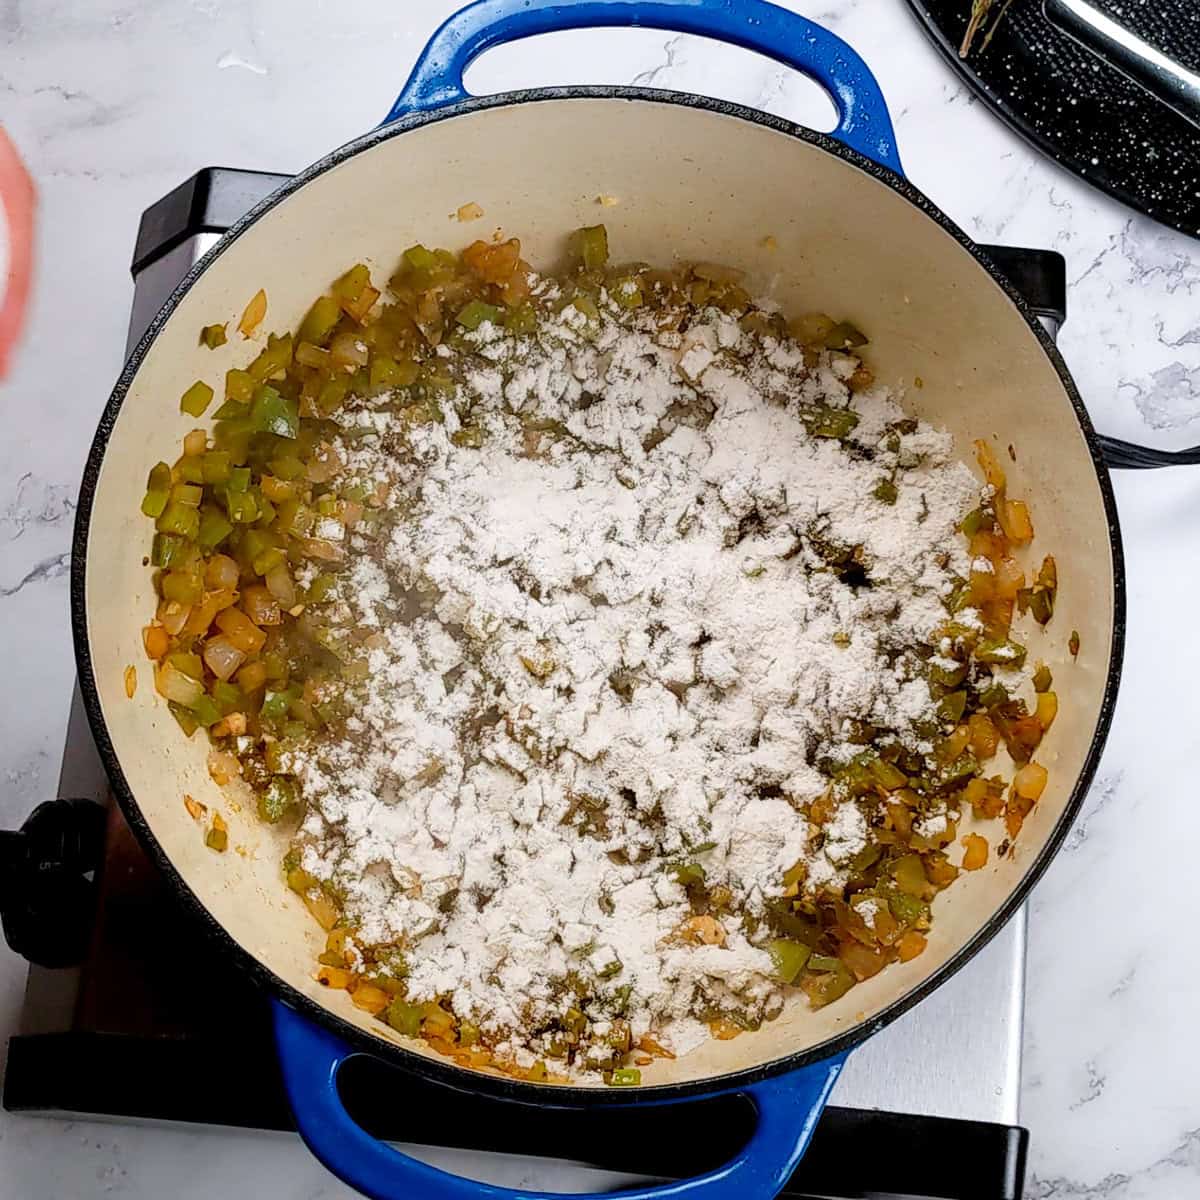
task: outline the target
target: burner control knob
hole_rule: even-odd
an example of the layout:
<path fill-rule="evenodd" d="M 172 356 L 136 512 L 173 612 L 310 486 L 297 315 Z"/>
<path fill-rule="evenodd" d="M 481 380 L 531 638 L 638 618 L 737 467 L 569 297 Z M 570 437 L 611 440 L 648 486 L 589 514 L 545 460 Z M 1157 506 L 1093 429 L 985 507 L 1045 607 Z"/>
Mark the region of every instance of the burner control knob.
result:
<path fill-rule="evenodd" d="M 104 855 L 106 809 L 90 800 L 60 799 L 39 804 L 18 832 L 0 831 L 0 917 L 8 946 L 32 962 L 47 967 L 63 967 L 78 964 L 84 957 L 94 920 L 97 894 L 96 877 Z"/>

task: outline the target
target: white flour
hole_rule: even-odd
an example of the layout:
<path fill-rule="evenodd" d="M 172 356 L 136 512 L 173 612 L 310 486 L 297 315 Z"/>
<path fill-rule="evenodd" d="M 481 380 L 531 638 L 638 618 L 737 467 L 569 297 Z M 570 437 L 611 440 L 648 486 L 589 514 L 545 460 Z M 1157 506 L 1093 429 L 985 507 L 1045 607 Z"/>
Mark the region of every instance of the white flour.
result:
<path fill-rule="evenodd" d="M 743 335 L 736 321 L 710 309 L 681 338 L 614 307 L 598 322 L 573 309 L 519 340 L 487 325 L 468 337 L 487 361 L 473 368 L 442 422 L 408 426 L 383 397 L 344 419 L 346 474 L 389 483 L 401 519 L 378 562 L 355 533 L 348 544 L 360 554 L 339 585 L 343 620 L 375 631 L 367 689 L 344 741 L 316 744 L 297 764 L 309 803 L 303 867 L 340 888 L 360 946 L 403 946 L 411 1000 L 450 996 L 456 1013 L 500 1037 L 519 1063 L 539 1056 L 543 1042 L 529 1034 L 578 1002 L 571 981 L 589 993 L 591 1018 L 619 1015 L 681 1050 L 697 1042 L 697 1013 L 732 1008 L 768 1015 L 780 1004 L 768 953 L 746 939 L 738 916 L 783 893 L 783 872 L 804 862 L 806 889 L 839 888 L 867 837 L 868 812 L 847 800 L 819 830 L 799 810 L 826 792 L 828 766 L 853 758 L 857 723 L 891 731 L 912 749 L 927 750 L 914 728 L 934 707 L 916 655 L 947 615 L 942 599 L 971 567 L 953 527 L 979 495 L 969 470 L 950 459 L 949 436 L 909 421 L 883 388 L 851 396 L 846 384 L 856 360 L 829 353 L 810 371 L 797 345 Z M 703 945 L 683 931 L 693 910 L 671 867 L 694 863 L 732 895 L 721 941 Z M 859 423 L 845 443 L 805 430 L 816 405 L 857 412 Z M 897 491 L 891 505 L 873 494 L 888 479 Z"/>

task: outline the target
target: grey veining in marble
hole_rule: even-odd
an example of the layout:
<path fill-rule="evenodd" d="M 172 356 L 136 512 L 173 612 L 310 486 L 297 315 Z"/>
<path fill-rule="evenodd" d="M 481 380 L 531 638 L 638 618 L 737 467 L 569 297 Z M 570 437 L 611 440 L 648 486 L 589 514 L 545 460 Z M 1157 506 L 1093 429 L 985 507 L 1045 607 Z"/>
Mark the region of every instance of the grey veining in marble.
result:
<path fill-rule="evenodd" d="M 37 279 L 27 337 L 0 396 L 0 822 L 11 826 L 54 791 L 73 673 L 67 621 L 67 567 L 74 492 L 97 416 L 120 366 L 130 295 L 128 262 L 140 210 L 197 168 L 212 164 L 292 171 L 380 119 L 426 36 L 455 5 L 447 0 L 294 4 L 281 0 L 0 0 L 0 119 L 25 155 L 40 191 Z M 1200 958 L 1193 865 L 1200 835 L 1194 761 L 1200 718 L 1194 591 L 1200 580 L 1200 472 L 1180 470 L 1117 479 L 1130 578 L 1127 671 L 1110 744 L 1078 827 L 1032 900 L 1022 1121 L 1033 1130 L 1030 1195 L 1038 1200 L 1184 1200 L 1200 1194 Z M 891 104 L 903 159 L 914 182 L 979 240 L 1053 247 L 1067 256 L 1071 313 L 1059 342 L 1098 426 L 1120 437 L 1171 447 L 1200 443 L 1200 244 L 1129 212 L 1032 153 L 950 76 L 899 0 L 789 1 L 849 39 L 873 67 Z M 211 1131 L 154 1130 L 0 1117 L 0 1196 L 36 1200 L 108 1195 L 133 1200 L 246 1194 L 322 1200 L 349 1196 L 291 1138 Z M 539 83 L 634 81 L 716 94 L 828 127 L 831 107 L 809 82 L 742 51 L 652 32 L 598 31 L 497 50 L 470 73 L 475 91 Z M 14 1026 L 24 964 L 0 947 L 0 1035 Z M 565 1181 L 514 1163 L 505 1182 L 563 1186 Z"/>

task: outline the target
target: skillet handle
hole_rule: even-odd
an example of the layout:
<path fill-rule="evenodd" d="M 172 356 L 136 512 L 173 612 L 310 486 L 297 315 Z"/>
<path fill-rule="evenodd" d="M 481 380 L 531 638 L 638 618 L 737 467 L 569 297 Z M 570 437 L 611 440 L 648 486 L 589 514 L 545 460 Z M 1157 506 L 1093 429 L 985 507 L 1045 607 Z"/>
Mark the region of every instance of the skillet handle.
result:
<path fill-rule="evenodd" d="M 1139 470 L 1200 464 L 1200 446 L 1174 451 L 1141 446 L 1119 439 L 1103 435 L 1097 435 L 1104 461 L 1110 469 L 1126 469 Z"/>
<path fill-rule="evenodd" d="M 835 34 L 799 15 L 762 0 L 478 0 L 451 16 L 434 34 L 417 61 L 401 93 L 384 120 L 384 125 L 412 112 L 440 108 L 468 98 L 463 79 L 467 67 L 484 51 L 508 42 L 561 30 L 602 27 L 645 27 L 710 38 L 752 50 L 795 69 L 823 85 L 838 110 L 839 122 L 832 136 L 879 165 L 903 173 L 889 113 L 877 82 L 859 55 Z"/>
<path fill-rule="evenodd" d="M 743 1089 L 757 1110 L 757 1125 L 747 1145 L 729 1162 L 696 1178 L 590 1196 L 514 1190 L 464 1179 L 418 1161 L 369 1135 L 351 1119 L 340 1099 L 336 1081 L 340 1066 L 357 1052 L 341 1040 L 278 1001 L 273 1001 L 275 1035 L 286 1092 L 301 1136 L 315 1156 L 337 1177 L 372 1200 L 551 1200 L 682 1200 L 686 1197 L 703 1197 L 707 1200 L 769 1200 L 783 1188 L 806 1149 L 846 1056 L 840 1055 Z M 647 1098 L 646 1105 L 663 1103 Z"/>

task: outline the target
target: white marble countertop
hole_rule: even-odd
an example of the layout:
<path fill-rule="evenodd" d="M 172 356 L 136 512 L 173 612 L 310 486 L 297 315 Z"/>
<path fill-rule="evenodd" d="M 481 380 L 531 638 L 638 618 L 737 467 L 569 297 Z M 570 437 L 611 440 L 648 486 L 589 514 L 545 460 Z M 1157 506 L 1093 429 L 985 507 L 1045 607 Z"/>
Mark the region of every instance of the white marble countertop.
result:
<path fill-rule="evenodd" d="M 67 565 L 74 495 L 94 424 L 120 366 L 131 290 L 128 267 L 139 212 L 199 167 L 212 164 L 292 172 L 380 119 L 427 35 L 455 5 L 452 0 L 295 5 L 284 0 L 91 0 L 0 0 L 0 118 L 26 157 L 40 193 L 37 275 L 32 317 L 12 375 L 0 387 L 0 749 L 0 825 L 11 827 L 54 792 L 74 669 L 68 633 Z M 1194 754 L 1200 713 L 1192 581 L 1199 583 L 1200 469 L 1117 477 L 1129 572 L 1129 637 L 1125 680 L 1108 750 L 1079 825 L 1033 898 L 1022 1120 L 1032 1131 L 1030 1197 L 1177 1200 L 1200 1193 L 1200 954 L 1192 864 L 1200 836 Z M 853 0 L 838 6 L 790 0 L 849 39 L 873 67 L 890 102 L 909 176 L 977 239 L 1056 248 L 1067 257 L 1071 314 L 1060 343 L 1098 426 L 1113 434 L 1172 448 L 1200 441 L 1200 244 L 1124 209 L 1035 154 L 972 99 L 929 46 L 901 0 Z M 0 1116 L 0 1194 L 34 1200 L 110 1195 L 136 1200 L 246 1194 L 248 1180 L 262 1200 L 348 1196 L 290 1137 L 148 1129 Z M 494 52 L 471 73 L 475 91 L 531 84 L 634 81 L 713 94 L 818 123 L 829 110 L 810 83 L 740 51 L 653 32 L 575 33 Z M 25 964 L 0 945 L 0 1037 L 16 1026 Z"/>

